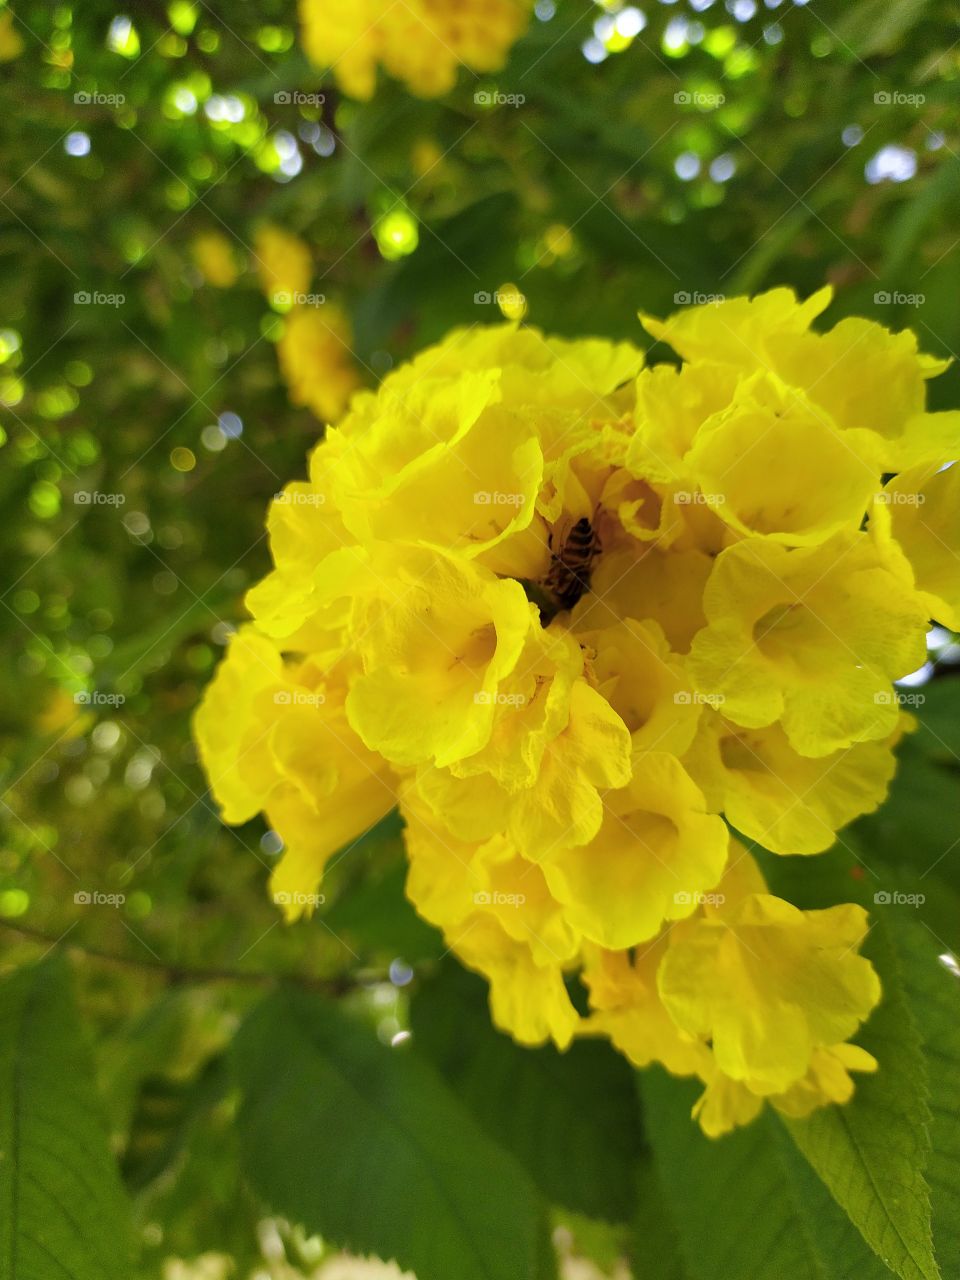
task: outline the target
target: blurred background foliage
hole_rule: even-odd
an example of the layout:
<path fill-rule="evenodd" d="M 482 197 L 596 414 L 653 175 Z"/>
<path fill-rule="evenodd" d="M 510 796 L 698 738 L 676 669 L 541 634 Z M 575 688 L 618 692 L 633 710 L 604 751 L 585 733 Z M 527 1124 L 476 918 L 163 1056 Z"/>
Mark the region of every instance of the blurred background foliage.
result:
<path fill-rule="evenodd" d="M 56 4 L 21 0 L 0 10 L 0 426 L 2 665 L 0 904 L 5 969 L 38 956 L 62 936 L 82 954 L 82 1007 L 96 1025 L 97 1062 L 125 1180 L 136 1199 L 146 1276 L 285 1275 L 286 1260 L 330 1267 L 318 1242 L 267 1219 L 239 1178 L 230 1094 L 219 1061 L 240 1017 L 272 974 L 348 995 L 387 1043 L 406 1035 L 411 967 L 437 967 L 438 939 L 403 902 L 396 827 L 387 822 L 337 863 L 326 886 L 328 905 L 310 924 L 284 929 L 263 889 L 279 841 L 256 823 L 234 832 L 220 826 L 190 744 L 189 717 L 231 630 L 243 617 L 242 593 L 267 567 L 263 519 L 269 498 L 302 468 L 321 424 L 289 399 L 276 365 L 286 308 L 266 302 L 256 279 L 256 231 L 265 220 L 296 234 L 310 247 L 314 290 L 349 318 L 355 373 L 366 384 L 451 327 L 521 317 L 551 332 L 642 338 L 637 308 L 662 315 L 686 300 L 789 284 L 806 294 L 828 281 L 838 286 L 830 320 L 852 312 L 916 330 L 927 351 L 953 355 L 960 346 L 960 110 L 960 5 L 948 0 L 679 0 L 634 4 L 538 0 L 534 20 L 497 77 L 463 72 L 451 97 L 423 102 L 383 77 L 372 102 L 353 103 L 301 54 L 292 0 Z M 953 697 L 929 737 L 907 749 L 936 763 L 863 833 L 911 875 L 901 838 L 956 801 L 957 773 L 937 748 L 955 722 Z M 560 1233 L 612 1267 L 619 1244 L 581 1220 Z M 957 366 L 930 387 L 936 407 L 960 404 Z M 940 898 L 940 930 L 956 928 L 951 899 Z M 940 634 L 938 674 L 957 650 Z M 211 1255 L 191 1271 L 170 1259 Z"/>

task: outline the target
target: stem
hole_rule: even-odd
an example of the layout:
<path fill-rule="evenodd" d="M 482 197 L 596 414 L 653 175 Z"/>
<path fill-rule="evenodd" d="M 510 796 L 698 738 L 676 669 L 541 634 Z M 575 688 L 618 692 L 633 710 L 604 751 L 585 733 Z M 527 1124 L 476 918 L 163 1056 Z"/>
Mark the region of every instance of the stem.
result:
<path fill-rule="evenodd" d="M 286 982 L 335 997 L 344 994 L 362 984 L 356 979 L 345 974 L 325 979 L 297 973 L 270 973 L 221 967 L 199 968 L 170 964 L 157 960 L 120 955 L 80 943 L 56 938 L 31 927 L 2 920 L 0 927 L 52 948 L 60 945 L 95 960 L 151 971 L 164 975 L 172 982 L 242 982 L 260 984 L 281 983 Z"/>

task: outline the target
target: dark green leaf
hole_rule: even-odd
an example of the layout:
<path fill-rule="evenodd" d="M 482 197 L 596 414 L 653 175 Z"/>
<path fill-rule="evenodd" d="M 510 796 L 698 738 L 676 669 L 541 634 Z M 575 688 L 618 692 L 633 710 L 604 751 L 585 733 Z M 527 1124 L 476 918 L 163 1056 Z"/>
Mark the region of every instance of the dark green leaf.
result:
<path fill-rule="evenodd" d="M 238 1033 L 234 1056 L 243 1096 L 239 1122 L 245 1165 L 250 1181 L 272 1208 L 342 1246 L 396 1261 L 423 1280 L 508 1280 L 527 1275 L 545 1280 L 552 1269 L 544 1208 L 531 1182 L 516 1162 L 483 1133 L 430 1067 L 407 1052 L 386 1049 L 371 1032 L 317 998 L 291 993 L 271 997 L 256 1009 Z"/>
<path fill-rule="evenodd" d="M 691 1280 L 780 1280 L 880 1280 L 891 1275 L 872 1254 L 789 1142 L 785 1142 L 778 1123 L 768 1112 L 751 1124 L 717 1141 L 706 1138 L 690 1116 L 690 1107 L 702 1086 L 674 1079 L 658 1068 L 643 1073 L 641 1080 L 646 1125 L 653 1146 L 656 1169 L 677 1233 Z"/>
<path fill-rule="evenodd" d="M 58 958 L 16 973 L 0 986 L 0 1279 L 7 1280 L 130 1280 L 130 1220 L 112 1155 L 65 962 Z"/>
<path fill-rule="evenodd" d="M 428 1056 L 489 1135 L 521 1161 L 549 1201 L 588 1215 L 609 1220 L 628 1220 L 633 1209 L 632 1171 L 642 1144 L 633 1075 L 623 1058 L 603 1041 L 578 1041 L 564 1055 L 551 1047 L 534 1050 L 522 1048 L 490 1025 L 485 983 L 458 967 L 450 966 L 436 979 L 421 986 L 413 999 L 411 1016 L 415 1047 Z"/>
<path fill-rule="evenodd" d="M 884 988 L 883 999 L 859 1038 L 881 1064 L 876 1074 L 859 1076 L 854 1099 L 846 1105 L 824 1108 L 805 1119 L 786 1122 L 798 1145 L 870 1246 L 902 1280 L 939 1280 L 940 1274 L 933 1255 L 929 1190 L 923 1174 L 930 1154 L 926 1072 L 921 1042 L 885 919 L 874 924 L 866 951 L 877 966 Z"/>

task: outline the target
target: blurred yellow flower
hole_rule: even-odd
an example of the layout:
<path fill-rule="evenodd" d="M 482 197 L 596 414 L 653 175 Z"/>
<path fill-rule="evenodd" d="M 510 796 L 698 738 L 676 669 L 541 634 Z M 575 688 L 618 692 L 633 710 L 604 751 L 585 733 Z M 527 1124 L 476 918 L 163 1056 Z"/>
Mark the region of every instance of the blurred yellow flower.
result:
<path fill-rule="evenodd" d="M 278 346 L 278 357 L 281 371 L 294 404 L 306 406 L 322 421 L 329 422 L 339 417 L 346 407 L 351 395 L 360 385 L 360 378 L 351 350 L 351 334 L 345 315 L 332 305 L 320 307 L 297 307 L 286 318 Z"/>
<path fill-rule="evenodd" d="M 208 231 L 195 236 L 190 247 L 194 261 L 206 283 L 218 288 L 231 288 L 238 278 L 239 272 L 237 254 L 231 241 L 222 233 L 215 231 Z"/>
<path fill-rule="evenodd" d="M 299 0 L 302 40 L 307 55 L 319 68 L 332 68 L 342 89 L 352 97 L 365 100 L 374 96 L 378 65 L 404 84 L 412 93 L 429 99 L 452 91 L 461 64 L 475 72 L 494 72 L 503 65 L 510 48 L 525 30 L 533 6 L 531 0 L 405 0 L 400 4 L 385 0 Z"/>
<path fill-rule="evenodd" d="M 313 274 L 313 260 L 308 246 L 295 235 L 273 224 L 265 223 L 258 226 L 254 239 L 254 257 L 261 288 L 268 301 L 278 309 L 287 311 L 298 302 L 299 296 L 307 293 Z"/>
<path fill-rule="evenodd" d="M 0 14 L 0 63 L 12 61 L 23 53 L 25 46 L 23 39 L 16 27 L 16 20 L 13 13 L 10 9 L 5 9 Z"/>

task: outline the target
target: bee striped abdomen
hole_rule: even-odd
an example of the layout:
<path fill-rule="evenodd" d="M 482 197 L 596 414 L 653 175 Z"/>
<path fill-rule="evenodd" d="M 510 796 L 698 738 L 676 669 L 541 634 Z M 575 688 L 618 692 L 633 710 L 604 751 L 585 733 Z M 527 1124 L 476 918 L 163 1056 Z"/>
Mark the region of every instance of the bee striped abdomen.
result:
<path fill-rule="evenodd" d="M 592 564 L 600 549 L 599 539 L 589 517 L 580 517 L 554 547 L 551 539 L 552 564 L 545 584 L 561 609 L 571 609 L 589 588 Z"/>

